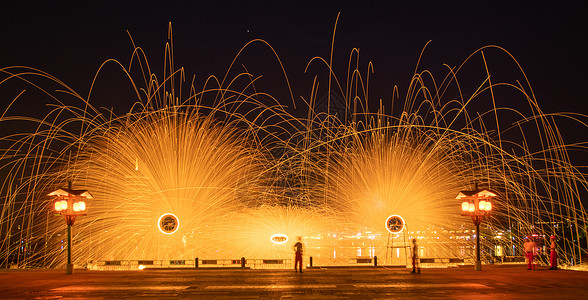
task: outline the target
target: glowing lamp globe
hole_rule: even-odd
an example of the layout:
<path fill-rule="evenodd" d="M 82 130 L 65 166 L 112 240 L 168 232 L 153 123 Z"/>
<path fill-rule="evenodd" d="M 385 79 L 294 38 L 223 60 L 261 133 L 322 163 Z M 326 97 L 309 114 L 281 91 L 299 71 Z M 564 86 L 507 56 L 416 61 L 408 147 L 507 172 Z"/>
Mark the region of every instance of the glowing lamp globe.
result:
<path fill-rule="evenodd" d="M 475 210 L 475 204 L 473 203 L 469 203 L 468 211 L 473 213 Z"/>
<path fill-rule="evenodd" d="M 482 201 L 479 202 L 479 210 L 482 211 L 486 211 L 486 204 L 487 202 L 482 200 Z"/>
<path fill-rule="evenodd" d="M 84 211 L 86 207 L 85 206 L 85 202 L 81 201 L 73 204 L 73 208 L 74 212 L 77 212 Z"/>
<path fill-rule="evenodd" d="M 469 202 L 465 201 L 467 202 L 463 202 L 462 205 L 462 212 L 463 210 L 465 212 L 469 210 Z"/>
<path fill-rule="evenodd" d="M 68 205 L 67 201 L 63 200 L 56 202 L 55 207 L 57 211 L 63 211 L 67 210 L 68 206 Z"/>

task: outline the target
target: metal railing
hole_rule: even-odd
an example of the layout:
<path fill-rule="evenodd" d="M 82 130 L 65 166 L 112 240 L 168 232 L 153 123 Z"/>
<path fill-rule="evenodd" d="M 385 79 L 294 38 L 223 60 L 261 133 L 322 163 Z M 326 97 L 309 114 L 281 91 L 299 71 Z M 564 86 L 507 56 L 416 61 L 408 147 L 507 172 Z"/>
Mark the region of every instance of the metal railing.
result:
<path fill-rule="evenodd" d="M 196 258 L 193 260 L 119 260 L 99 261 L 87 264 L 86 268 L 90 270 L 130 270 L 153 269 L 175 269 L 214 268 L 239 268 L 262 269 L 286 269 L 293 268 L 293 263 L 291 259 L 247 259 L 243 258 L 235 259 L 204 259 Z"/>
<path fill-rule="evenodd" d="M 194 260 L 110 260 L 108 261 L 98 261 L 94 263 L 87 263 L 87 269 L 94 270 L 139 270 L 145 268 L 158 268 L 162 269 L 171 268 L 195 268 Z"/>

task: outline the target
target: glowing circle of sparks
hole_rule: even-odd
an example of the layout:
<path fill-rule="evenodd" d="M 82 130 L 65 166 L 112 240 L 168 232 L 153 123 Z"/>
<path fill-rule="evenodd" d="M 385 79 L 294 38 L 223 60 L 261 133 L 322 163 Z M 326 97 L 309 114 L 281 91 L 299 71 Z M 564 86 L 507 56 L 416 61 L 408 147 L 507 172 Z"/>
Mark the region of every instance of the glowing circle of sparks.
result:
<path fill-rule="evenodd" d="M 158 221 L 158 227 L 161 232 L 165 234 L 171 234 L 175 233 L 178 229 L 180 224 L 178 217 L 171 213 L 167 213 L 162 215 L 161 215 Z"/>
<path fill-rule="evenodd" d="M 288 240 L 288 236 L 284 234 L 279 233 L 271 236 L 271 239 L 272 243 L 277 244 L 285 244 Z"/>
<path fill-rule="evenodd" d="M 387 219 L 385 223 L 386 228 L 390 233 L 397 234 L 401 232 L 405 227 L 405 222 L 403 218 L 401 216 L 397 215 L 390 215 Z"/>

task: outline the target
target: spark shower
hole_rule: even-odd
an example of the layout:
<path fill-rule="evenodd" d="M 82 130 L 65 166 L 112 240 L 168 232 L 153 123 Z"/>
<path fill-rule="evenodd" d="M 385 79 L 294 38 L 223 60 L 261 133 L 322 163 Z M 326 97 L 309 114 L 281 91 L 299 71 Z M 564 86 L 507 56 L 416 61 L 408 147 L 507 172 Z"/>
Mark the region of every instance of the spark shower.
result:
<path fill-rule="evenodd" d="M 374 72 L 371 64 L 360 66 L 358 49 L 351 49 L 346 73 L 333 67 L 332 59 L 316 57 L 308 64 L 323 70 L 315 75 L 310 91 L 286 91 L 292 95 L 308 93 L 298 98 L 278 99 L 255 87 L 263 79 L 257 74 L 236 71 L 235 63 L 241 52 L 255 42 L 277 53 L 266 41 L 254 40 L 239 51 L 223 79 L 210 75 L 205 82 L 186 83 L 184 68 L 176 69 L 169 43 L 162 77 L 152 72 L 142 48 L 135 47 L 128 67 L 113 59 L 104 63 L 122 67 L 136 95 L 131 110 L 122 115 L 94 106 L 91 92 L 85 98 L 48 73 L 30 67 L 5 67 L 0 70 L 0 87 L 22 82 L 48 101 L 49 112 L 42 116 L 18 116 L 8 107 L 0 118 L 1 216 L 0 267 L 58 267 L 64 265 L 64 222 L 51 211 L 50 191 L 73 182 L 74 188 L 88 189 L 94 198 L 87 201 L 87 216 L 79 217 L 74 227 L 74 264 L 82 267 L 100 261 L 123 260 L 191 260 L 195 258 L 289 258 L 297 236 L 304 237 L 308 256 L 313 256 L 316 264 L 347 264 L 354 258 L 379 256 L 383 263 L 404 264 L 409 239 L 418 238 L 423 247 L 421 257 L 473 259 L 473 236 L 480 234 L 486 262 L 522 255 L 521 242 L 527 235 L 540 240 L 552 234 L 558 235 L 561 264 L 576 265 L 586 250 L 586 213 L 579 199 L 587 187 L 586 174 L 571 161 L 569 152 L 584 145 L 566 143 L 566 134 L 558 129 L 559 120 L 574 121 L 579 130 L 586 130 L 585 115 L 543 114 L 523 70 L 507 51 L 497 46 L 482 47 L 455 67 L 449 67 L 440 81 L 428 70 L 418 67 L 402 100 L 397 89 L 393 100 L 368 108 L 369 75 Z M 473 231 L 471 221 L 461 215 L 461 202 L 455 198 L 459 191 L 473 189 L 476 184 L 496 192 L 491 219 L 485 220 L 480 233 Z M 493 77 L 486 63 L 485 54 L 492 52 L 510 60 L 513 72 L 525 80 L 505 83 Z M 384 225 L 390 215 L 398 215 L 405 221 L 405 229 L 396 235 L 388 232 Z M 485 74 L 479 82 L 462 84 L 462 70 L 473 66 Z M 496 105 L 500 96 L 526 105 L 526 111 Z M 20 104 L 22 93 L 1 101 Z M 284 86 L 289 87 L 288 74 L 283 70 Z M 282 66 L 277 54 L 269 59 Z"/>

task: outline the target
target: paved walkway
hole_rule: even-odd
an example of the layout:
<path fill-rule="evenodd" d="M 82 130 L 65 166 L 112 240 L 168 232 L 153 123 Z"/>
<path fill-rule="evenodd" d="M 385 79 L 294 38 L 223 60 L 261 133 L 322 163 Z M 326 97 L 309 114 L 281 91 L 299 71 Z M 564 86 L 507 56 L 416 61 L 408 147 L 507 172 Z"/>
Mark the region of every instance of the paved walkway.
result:
<path fill-rule="evenodd" d="M 42 270 L 38 271 L 6 270 L 0 271 L 0 299 L 119 299 L 152 298 L 224 299 L 228 298 L 251 299 L 374 299 L 384 298 L 401 299 L 588 299 L 588 272 L 559 270 L 551 271 L 543 268 L 529 272 L 524 265 L 503 266 L 484 266 L 482 271 L 475 272 L 472 266 L 443 269 L 423 269 L 422 274 L 411 274 L 409 269 L 380 267 L 308 269 L 302 274 L 289 270 L 251 270 L 245 269 L 209 270 L 201 269 L 179 270 L 107 271 L 76 271 L 74 275 L 65 275 L 65 270 Z"/>

